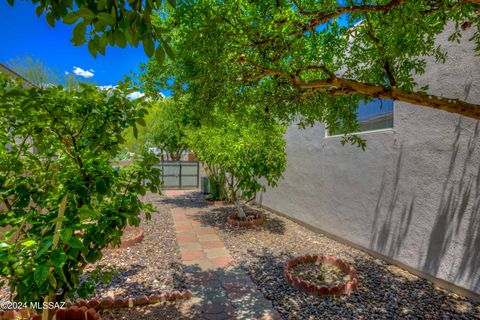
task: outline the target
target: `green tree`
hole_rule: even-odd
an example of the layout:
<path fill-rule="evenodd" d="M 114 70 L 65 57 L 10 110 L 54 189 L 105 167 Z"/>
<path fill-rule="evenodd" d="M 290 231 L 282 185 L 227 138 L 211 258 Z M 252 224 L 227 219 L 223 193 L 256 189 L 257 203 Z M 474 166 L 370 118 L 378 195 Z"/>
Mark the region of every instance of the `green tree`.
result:
<path fill-rule="evenodd" d="M 258 191 L 265 190 L 265 185 L 274 187 L 284 171 L 286 164 L 286 144 L 283 138 L 284 127 L 276 121 L 264 116 L 260 118 L 252 112 L 252 108 L 246 107 L 244 113 L 240 115 L 229 113 L 215 112 L 211 120 L 188 132 L 188 142 L 191 149 L 195 151 L 200 161 L 204 162 L 213 177 L 214 186 L 221 188 L 220 195 L 231 201 L 236 205 L 239 219 L 246 219 L 239 199 L 249 200 L 253 198 Z"/>
<path fill-rule="evenodd" d="M 476 53 L 480 51 L 480 28 L 479 1 L 474 0 L 454 1 L 409 0 L 341 1 L 334 0 L 224 1 L 204 0 L 185 3 L 153 22 L 160 28 L 168 30 L 172 38 L 176 60 L 163 65 L 152 62 L 148 67 L 161 75 L 153 84 L 169 87 L 175 92 L 190 92 L 195 109 L 208 110 L 213 105 L 222 105 L 229 111 L 240 101 L 256 106 L 258 111 L 286 121 L 299 121 L 301 125 L 309 125 L 321 120 L 333 131 L 340 127 L 348 132 L 354 132 L 358 127 L 356 113 L 359 101 L 367 101 L 377 98 L 391 99 L 480 119 L 480 105 L 448 97 L 434 96 L 428 93 L 428 86 L 419 88 L 414 76 L 425 71 L 426 57 L 433 57 L 438 64 L 444 63 L 447 54 L 435 42 L 435 37 L 444 31 L 449 22 L 455 28 L 449 39 L 456 42 L 462 35 L 462 29 L 475 28 L 474 36 L 468 40 L 476 44 Z M 342 140 L 364 145 L 359 137 L 348 134 Z"/>
<path fill-rule="evenodd" d="M 14 300 L 27 302 L 62 300 L 76 293 L 84 297 L 92 287 L 87 283 L 80 283 L 80 277 L 86 265 L 102 258 L 102 250 L 110 244 L 118 245 L 124 228 L 128 225 L 138 226 L 142 210 L 149 217 L 154 208 L 141 202 L 138 197 L 147 191 L 158 192 L 159 172 L 151 166 L 157 161 L 151 154 L 147 154 L 140 160 L 121 170 L 115 170 L 110 162 L 123 142 L 122 133 L 125 128 L 136 128 L 137 123 L 142 124 L 147 110 L 142 107 L 143 100 L 130 101 L 125 97 L 131 90 L 128 83 L 120 84 L 118 88 L 108 92 L 82 83 L 78 89 L 68 90 L 61 86 L 35 87 L 26 87 L 19 81 L 14 81 L 4 75 L 0 75 L 0 228 L 0 275 L 7 280 Z"/>
<path fill-rule="evenodd" d="M 125 146 L 131 151 L 137 152 L 146 147 L 156 147 L 162 152 L 162 160 L 164 151 L 173 160 L 179 160 L 183 152 L 188 149 L 185 139 L 186 131 L 188 127 L 196 125 L 197 121 L 193 113 L 189 111 L 185 98 L 179 99 L 165 98 L 154 102 L 150 102 L 149 114 L 145 118 L 145 126 L 139 129 L 137 138 L 134 137 L 129 129 L 126 134 L 126 142 Z"/>
<path fill-rule="evenodd" d="M 78 45 L 88 42 L 88 47 L 94 56 L 98 51 L 103 54 L 108 44 L 123 47 L 128 43 L 136 47 L 141 41 L 147 54 L 156 58 L 162 64 L 165 52 L 174 57 L 170 44 L 174 46 L 177 67 L 169 70 L 168 78 L 176 89 L 187 88 L 193 95 L 193 100 L 204 106 L 216 99 L 240 94 L 280 117 L 295 118 L 299 113 L 308 124 L 320 119 L 334 130 L 339 126 L 351 132 L 357 127 L 355 111 L 359 101 L 380 98 L 393 99 L 480 119 L 480 106 L 453 98 L 429 95 L 427 87 L 418 88 L 413 75 L 424 73 L 426 56 L 432 56 L 441 64 L 445 59 L 445 52 L 435 44 L 435 36 L 441 33 L 450 22 L 456 26 L 450 40 L 455 41 L 461 37 L 461 29 L 472 27 L 477 30 L 470 40 L 476 44 L 476 51 L 480 51 L 480 0 L 327 0 L 323 1 L 305 0 L 250 1 L 242 0 L 217 1 L 213 0 L 183 1 L 177 6 L 173 1 L 123 1 L 105 0 L 96 2 L 72 1 L 37 1 L 37 14 L 44 14 L 50 24 L 63 19 L 64 23 L 74 23 L 73 42 Z M 344 141 L 360 142 L 357 137 L 347 135 Z"/>

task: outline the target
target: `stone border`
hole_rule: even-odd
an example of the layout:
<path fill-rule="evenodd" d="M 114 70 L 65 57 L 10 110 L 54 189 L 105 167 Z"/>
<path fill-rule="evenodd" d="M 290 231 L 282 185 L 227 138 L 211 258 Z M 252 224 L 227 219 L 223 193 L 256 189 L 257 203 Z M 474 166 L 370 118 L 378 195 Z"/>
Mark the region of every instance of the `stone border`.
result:
<path fill-rule="evenodd" d="M 79 299 L 73 305 L 80 307 L 84 306 L 96 310 L 102 309 L 123 308 L 131 308 L 135 306 L 142 306 L 150 304 L 155 304 L 161 302 L 173 302 L 179 300 L 187 299 L 191 298 L 192 294 L 190 290 L 178 291 L 180 290 L 174 290 L 172 291 L 164 291 L 157 294 L 133 296 L 128 298 L 119 297 L 111 298 L 113 297 L 94 298 L 89 300 Z"/>
<path fill-rule="evenodd" d="M 94 298 L 89 300 L 79 299 L 73 305 L 70 301 L 66 303 L 67 307 L 66 309 L 60 309 L 56 311 L 54 320 L 101 320 L 101 316 L 96 312 L 101 309 L 124 308 L 131 308 L 137 306 L 141 306 L 163 302 L 174 302 L 178 300 L 188 299 L 191 298 L 192 294 L 190 290 L 179 291 L 180 290 L 174 290 L 172 291 L 166 291 L 156 294 L 136 296 L 127 298 L 115 297 Z M 21 317 L 21 319 L 36 320 L 41 320 L 41 315 L 34 315 L 28 314 L 29 309 L 27 310 L 0 310 L 0 319 L 17 319 L 17 317 Z"/>
<path fill-rule="evenodd" d="M 245 228 L 252 227 L 260 225 L 264 222 L 264 216 L 262 213 L 258 213 L 258 218 L 257 218 L 253 220 L 239 220 L 237 219 L 235 214 L 231 214 L 227 216 L 227 223 L 232 226 L 237 227 Z"/>
<path fill-rule="evenodd" d="M 130 247 L 142 241 L 144 237 L 144 230 L 142 229 L 128 226 L 124 229 L 129 228 L 139 230 L 137 234 L 131 237 L 127 238 L 121 238 L 121 241 L 120 246 L 116 247 L 118 246 L 109 245 L 107 249 L 120 249 Z"/>
<path fill-rule="evenodd" d="M 304 255 L 304 256 L 296 257 L 287 261 L 284 267 L 284 275 L 288 282 L 289 282 L 299 289 L 318 296 L 327 295 L 340 295 L 345 294 L 350 295 L 353 290 L 355 290 L 358 284 L 358 277 L 354 267 L 340 259 L 333 256 Z M 317 285 L 301 279 L 293 275 L 291 271 L 296 265 L 306 263 L 313 263 L 315 262 L 319 262 L 323 264 L 329 264 L 337 266 L 343 271 L 347 273 L 351 276 L 351 280 L 346 282 L 331 286 L 321 285 Z"/>
<path fill-rule="evenodd" d="M 228 201 L 222 200 L 213 200 L 205 199 L 205 200 L 208 205 L 217 206 L 224 206 L 231 205 L 232 203 Z"/>

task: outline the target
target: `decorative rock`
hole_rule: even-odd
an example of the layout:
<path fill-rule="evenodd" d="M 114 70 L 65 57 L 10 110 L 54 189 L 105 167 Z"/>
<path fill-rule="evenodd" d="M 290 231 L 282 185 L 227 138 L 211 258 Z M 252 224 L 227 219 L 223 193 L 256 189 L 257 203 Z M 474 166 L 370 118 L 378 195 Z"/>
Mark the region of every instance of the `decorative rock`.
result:
<path fill-rule="evenodd" d="M 58 320 L 66 320 L 67 318 L 67 309 L 60 309 L 56 311 L 55 315 L 55 319 Z M 72 308 L 74 307 L 69 307 Z M 78 308 L 77 306 L 76 308 Z"/>
<path fill-rule="evenodd" d="M 105 309 L 112 307 L 114 300 L 110 297 L 105 297 L 100 300 L 100 306 Z"/>
<path fill-rule="evenodd" d="M 153 304 L 157 303 L 161 301 L 161 296 L 157 294 L 151 294 L 148 298 L 150 303 Z"/>
<path fill-rule="evenodd" d="M 17 312 L 14 310 L 5 310 L 3 314 L 3 319 L 9 319 L 7 320 L 14 319 L 17 317 Z"/>
<path fill-rule="evenodd" d="M 149 304 L 149 300 L 147 296 L 143 295 L 144 296 L 139 296 L 134 299 L 134 304 L 137 306 L 147 305 Z"/>
<path fill-rule="evenodd" d="M 97 299 L 93 299 L 89 301 L 88 301 L 87 305 L 89 308 L 98 309 L 100 307 L 100 303 Z"/>
<path fill-rule="evenodd" d="M 122 297 L 116 297 L 114 300 L 113 307 L 116 308 L 121 308 L 128 307 L 128 300 Z"/>
<path fill-rule="evenodd" d="M 76 305 L 80 307 L 85 306 L 87 306 L 87 301 L 83 299 L 79 299 L 76 301 Z"/>
<path fill-rule="evenodd" d="M 89 308 L 85 313 L 86 317 L 87 320 L 99 320 L 100 318 L 100 317 L 93 308 Z"/>

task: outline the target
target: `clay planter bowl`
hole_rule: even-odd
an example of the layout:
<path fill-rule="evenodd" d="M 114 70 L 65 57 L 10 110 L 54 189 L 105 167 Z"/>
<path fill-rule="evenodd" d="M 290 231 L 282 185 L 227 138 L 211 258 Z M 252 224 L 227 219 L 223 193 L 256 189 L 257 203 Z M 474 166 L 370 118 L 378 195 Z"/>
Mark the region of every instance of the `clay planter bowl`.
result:
<path fill-rule="evenodd" d="M 358 284 L 358 277 L 355 269 L 351 265 L 344 262 L 344 261 L 333 256 L 305 255 L 307 256 L 302 256 L 291 259 L 286 262 L 284 268 L 284 275 L 287 281 L 302 291 L 318 296 L 327 295 L 341 295 L 345 294 L 349 295 L 354 290 L 355 290 Z M 311 263 L 329 264 L 337 267 L 350 276 L 350 280 L 340 283 L 332 285 L 322 285 L 304 280 L 298 277 L 292 272 L 295 266 L 302 264 L 306 264 Z"/>
<path fill-rule="evenodd" d="M 247 220 L 239 220 L 236 214 L 231 214 L 227 216 L 227 223 L 232 226 L 245 228 L 257 226 L 263 223 L 264 222 L 264 218 L 263 214 L 259 212 L 253 213 L 246 212 L 247 218 Z"/>
<path fill-rule="evenodd" d="M 226 206 L 231 204 L 230 202 L 222 200 L 215 200 L 205 199 L 208 205 L 217 206 Z"/>
<path fill-rule="evenodd" d="M 144 236 L 144 230 L 137 228 L 129 226 L 127 226 L 124 230 L 124 235 L 122 235 L 121 239 L 121 243 L 119 247 L 109 246 L 109 249 L 122 248 L 124 248 L 129 247 L 141 242 L 143 240 Z"/>

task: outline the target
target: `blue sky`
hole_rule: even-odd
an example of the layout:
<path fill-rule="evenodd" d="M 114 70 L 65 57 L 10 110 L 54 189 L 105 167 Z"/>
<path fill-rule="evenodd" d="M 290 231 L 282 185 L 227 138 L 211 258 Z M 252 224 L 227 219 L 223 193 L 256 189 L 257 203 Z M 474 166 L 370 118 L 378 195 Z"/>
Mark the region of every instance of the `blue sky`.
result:
<path fill-rule="evenodd" d="M 70 42 L 72 26 L 59 23 L 53 29 L 49 26 L 43 16 L 38 18 L 35 13 L 35 6 L 29 1 L 15 1 L 14 7 L 10 7 L 6 1 L 0 0 L 0 62 L 6 64 L 12 59 L 28 56 L 40 60 L 60 74 L 66 72 L 73 73 L 75 67 L 80 68 L 83 72 L 77 69 L 77 73 L 91 76 L 89 80 L 99 85 L 112 85 L 123 79 L 123 75 L 138 71 L 140 63 L 149 61 L 141 46 L 137 48 L 129 47 L 123 49 L 114 47 L 108 47 L 105 56 L 98 55 L 96 59 L 89 53 L 86 45 L 76 47 Z M 85 79 L 79 76 L 80 80 Z"/>

